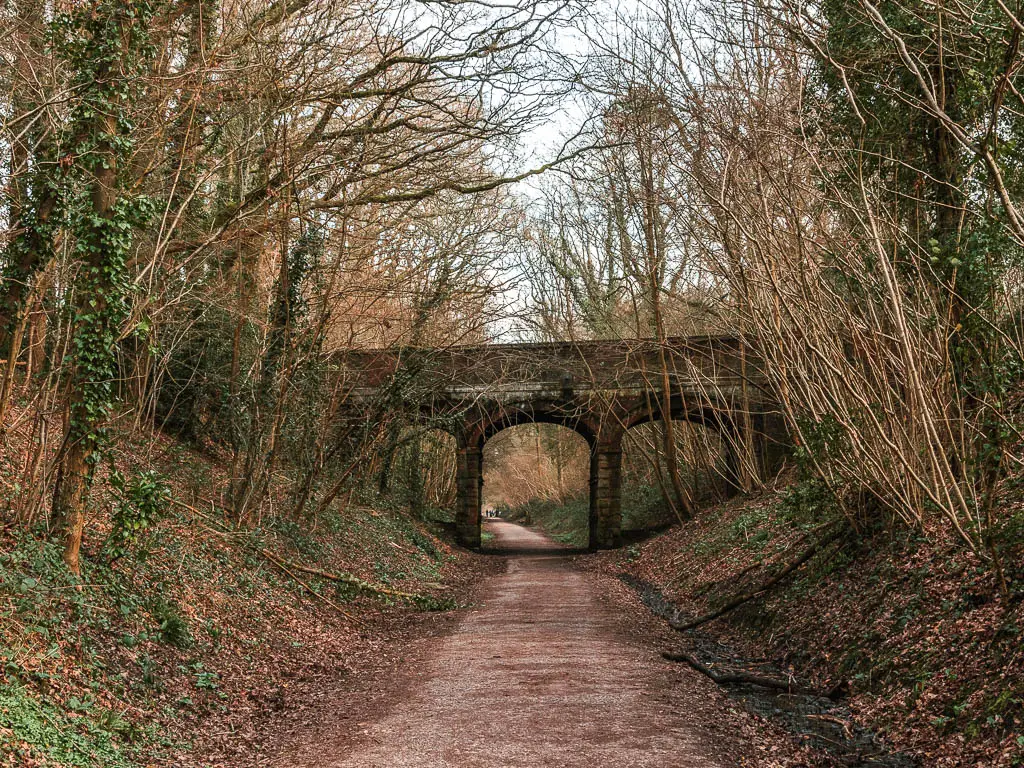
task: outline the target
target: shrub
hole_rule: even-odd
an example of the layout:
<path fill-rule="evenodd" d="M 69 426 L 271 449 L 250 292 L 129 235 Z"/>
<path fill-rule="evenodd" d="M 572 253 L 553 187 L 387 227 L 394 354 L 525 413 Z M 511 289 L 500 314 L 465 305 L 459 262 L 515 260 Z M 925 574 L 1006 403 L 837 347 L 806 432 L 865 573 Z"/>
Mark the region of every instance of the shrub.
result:
<path fill-rule="evenodd" d="M 112 562 L 126 555 L 131 549 L 144 542 L 149 529 L 166 514 L 170 491 L 163 479 L 155 471 L 143 471 L 128 480 L 116 470 L 112 473 L 110 482 L 119 497 L 114 510 L 112 529 L 103 547 L 103 553 L 108 562 Z"/>

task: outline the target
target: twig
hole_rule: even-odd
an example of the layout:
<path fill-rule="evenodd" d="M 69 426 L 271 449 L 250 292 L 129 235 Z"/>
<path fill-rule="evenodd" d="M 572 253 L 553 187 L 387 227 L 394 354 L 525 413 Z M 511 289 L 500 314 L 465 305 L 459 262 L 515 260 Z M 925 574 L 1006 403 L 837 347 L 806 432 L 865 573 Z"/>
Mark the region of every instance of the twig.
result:
<path fill-rule="evenodd" d="M 361 590 L 389 596 L 413 600 L 421 599 L 422 595 L 394 590 L 367 582 L 351 574 L 328 572 L 315 568 L 282 560 L 273 553 L 265 549 L 259 549 L 260 553 L 279 566 L 290 568 L 295 570 L 329 580 L 351 585 Z"/>
<path fill-rule="evenodd" d="M 359 626 L 365 627 L 367 623 L 344 610 L 334 602 L 330 600 L 315 590 L 307 583 L 301 579 L 283 564 L 271 558 L 268 558 L 279 568 L 294 581 L 311 594 L 331 607 L 345 617 L 352 621 Z"/>
<path fill-rule="evenodd" d="M 832 723 L 840 726 L 843 730 L 843 732 L 847 739 L 852 738 L 852 731 L 850 723 L 840 718 L 824 714 L 808 714 L 805 716 L 809 719 L 813 719 Z"/>

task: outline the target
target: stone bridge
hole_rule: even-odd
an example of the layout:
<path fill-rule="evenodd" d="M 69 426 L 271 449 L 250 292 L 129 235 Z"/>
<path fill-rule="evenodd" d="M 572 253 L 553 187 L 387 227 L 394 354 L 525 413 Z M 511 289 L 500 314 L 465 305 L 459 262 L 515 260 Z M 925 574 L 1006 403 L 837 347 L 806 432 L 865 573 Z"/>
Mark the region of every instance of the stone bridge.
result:
<path fill-rule="evenodd" d="M 785 455 L 787 438 L 784 422 L 769 394 L 759 357 L 732 336 L 701 336 L 669 339 L 664 345 L 650 340 L 629 340 L 461 346 L 442 349 L 410 348 L 346 351 L 338 354 L 348 382 L 350 404 L 379 402 L 390 393 L 395 406 L 410 410 L 424 423 L 453 433 L 458 445 L 456 522 L 460 542 L 471 547 L 480 546 L 483 448 L 488 439 L 503 429 L 524 423 L 551 423 L 568 427 L 586 438 L 591 450 L 589 524 L 590 548 L 614 547 L 620 543 L 622 438 L 629 427 L 667 417 L 692 421 L 722 434 L 727 480 L 734 489 L 745 485 L 745 474 L 777 471 Z"/>

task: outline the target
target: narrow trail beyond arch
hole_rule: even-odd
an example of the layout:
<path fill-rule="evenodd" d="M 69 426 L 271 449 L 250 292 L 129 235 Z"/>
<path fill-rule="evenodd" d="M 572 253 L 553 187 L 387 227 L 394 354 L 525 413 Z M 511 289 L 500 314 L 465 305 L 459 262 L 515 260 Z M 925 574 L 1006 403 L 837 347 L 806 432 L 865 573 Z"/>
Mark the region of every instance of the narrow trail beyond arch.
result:
<path fill-rule="evenodd" d="M 487 521 L 494 545 L 507 559 L 505 572 L 488 580 L 478 594 L 475 607 L 446 635 L 434 638 L 391 685 L 405 688 L 388 709 L 370 715 L 357 734 L 340 732 L 333 745 L 329 728 L 321 729 L 318 741 L 291 755 L 278 755 L 272 765 L 291 768 L 536 768 L 540 766 L 642 768 L 712 768 L 751 764 L 743 761 L 745 720 L 705 678 L 659 658 L 666 639 L 625 589 L 614 581 L 574 567 L 573 558 L 541 534 L 507 522 Z M 347 702 L 339 699 L 335 705 L 344 712 Z"/>

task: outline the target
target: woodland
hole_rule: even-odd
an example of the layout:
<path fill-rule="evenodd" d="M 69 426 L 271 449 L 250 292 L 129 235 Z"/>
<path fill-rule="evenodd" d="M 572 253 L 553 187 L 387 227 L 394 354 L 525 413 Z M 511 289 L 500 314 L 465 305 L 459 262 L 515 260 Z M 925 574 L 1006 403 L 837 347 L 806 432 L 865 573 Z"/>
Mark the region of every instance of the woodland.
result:
<path fill-rule="evenodd" d="M 455 440 L 423 414 L 416 381 L 393 381 L 358 422 L 345 415 L 352 382 L 337 355 L 352 350 L 452 347 L 521 341 L 654 340 L 722 333 L 756 350 L 793 441 L 791 462 L 780 476 L 745 471 L 739 499 L 725 500 L 722 436 L 687 421 L 657 420 L 629 431 L 625 452 L 624 527 L 638 538 L 668 528 L 668 536 L 629 548 L 615 567 L 667 585 L 700 616 L 786 576 L 825 549 L 832 562 L 773 599 L 774 626 L 739 609 L 735 632 L 790 659 L 816 686 L 835 682 L 820 624 L 848 627 L 829 636 L 866 724 L 890 723 L 895 741 L 930 765 L 1024 765 L 1024 209 L 1024 10 L 1008 0 L 643 0 L 601 3 L 571 0 L 3 0 L 0 16 L 0 766 L 188 765 L 189 735 L 226 713 L 236 691 L 212 665 L 260 635 L 244 638 L 213 591 L 255 616 L 267 594 L 305 601 L 341 623 L 352 610 L 448 609 L 463 555 L 445 537 L 456 495 Z M 580 436 L 550 424 L 501 431 L 485 448 L 484 507 L 538 525 L 566 543 L 585 542 L 589 450 Z M 878 597 L 889 614 L 851 619 L 845 591 Z M 877 635 L 909 637 L 879 665 L 863 653 Z M 274 627 L 281 648 L 308 641 L 297 629 Z M 957 684 L 928 682 L 963 662 Z"/>

